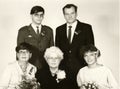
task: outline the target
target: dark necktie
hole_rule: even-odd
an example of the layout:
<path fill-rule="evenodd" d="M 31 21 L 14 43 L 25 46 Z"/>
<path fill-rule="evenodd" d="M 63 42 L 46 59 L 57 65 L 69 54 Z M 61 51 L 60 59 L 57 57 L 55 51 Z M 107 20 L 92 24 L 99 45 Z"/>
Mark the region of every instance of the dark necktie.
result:
<path fill-rule="evenodd" d="M 37 34 L 39 37 L 39 28 L 40 27 L 36 26 L 37 30 Z"/>
<path fill-rule="evenodd" d="M 70 44 L 71 42 L 71 30 L 72 26 L 68 26 L 69 30 L 68 28 L 68 40 Z"/>

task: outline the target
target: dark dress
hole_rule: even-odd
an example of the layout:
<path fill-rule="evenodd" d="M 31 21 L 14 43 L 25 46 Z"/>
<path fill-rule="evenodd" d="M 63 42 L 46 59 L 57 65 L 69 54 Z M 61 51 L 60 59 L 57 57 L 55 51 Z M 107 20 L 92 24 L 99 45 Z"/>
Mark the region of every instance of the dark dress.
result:
<path fill-rule="evenodd" d="M 57 83 L 56 79 L 56 75 L 54 76 L 52 76 L 50 71 L 49 68 L 44 68 L 39 70 L 38 70 L 35 76 L 36 76 L 37 80 L 40 84 L 41 85 L 41 89 L 75 89 L 70 85 L 73 85 L 69 82 L 68 78 L 69 79 L 67 75 L 67 71 L 66 74 L 66 78 L 62 80 L 61 79 L 59 83 Z"/>

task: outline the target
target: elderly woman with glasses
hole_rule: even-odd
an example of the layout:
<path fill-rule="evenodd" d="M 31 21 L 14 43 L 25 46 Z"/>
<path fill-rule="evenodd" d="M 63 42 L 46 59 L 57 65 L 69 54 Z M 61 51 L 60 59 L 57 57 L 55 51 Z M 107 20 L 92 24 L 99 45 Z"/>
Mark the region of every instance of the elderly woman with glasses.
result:
<path fill-rule="evenodd" d="M 40 84 L 42 89 L 71 89 L 70 85 L 70 81 L 69 83 L 68 80 L 67 71 L 63 70 L 60 69 L 59 66 L 61 62 L 63 59 L 63 52 L 57 47 L 53 46 L 51 47 L 46 49 L 44 56 L 46 61 L 48 65 L 48 68 L 43 68 L 37 71 L 36 76 L 37 79 Z"/>

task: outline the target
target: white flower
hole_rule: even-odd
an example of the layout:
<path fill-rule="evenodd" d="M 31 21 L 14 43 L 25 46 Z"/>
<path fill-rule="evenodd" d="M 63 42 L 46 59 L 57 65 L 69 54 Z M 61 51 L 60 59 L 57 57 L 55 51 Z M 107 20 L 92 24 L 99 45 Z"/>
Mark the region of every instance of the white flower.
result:
<path fill-rule="evenodd" d="M 17 89 L 38 89 L 39 85 L 37 82 L 36 78 L 29 78 L 28 76 L 24 75 L 22 75 L 22 79 L 19 84 L 14 88 Z"/>
<path fill-rule="evenodd" d="M 31 36 L 33 35 L 28 35 L 29 38 L 33 37 Z"/>
<path fill-rule="evenodd" d="M 56 78 L 57 82 L 58 82 L 62 81 L 61 80 L 66 78 L 66 74 L 64 70 L 59 70 L 57 73 L 57 80 Z"/>
<path fill-rule="evenodd" d="M 99 89 L 97 84 L 94 82 L 85 82 L 81 85 L 81 89 Z M 102 89 L 101 87 L 100 89 Z"/>

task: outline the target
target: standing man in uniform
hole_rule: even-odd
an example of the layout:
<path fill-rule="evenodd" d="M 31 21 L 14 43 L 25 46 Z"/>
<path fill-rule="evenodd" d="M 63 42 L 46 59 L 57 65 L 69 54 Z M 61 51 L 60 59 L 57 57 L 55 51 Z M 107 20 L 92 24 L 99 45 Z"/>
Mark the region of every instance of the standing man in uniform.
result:
<path fill-rule="evenodd" d="M 49 27 L 41 24 L 44 17 L 45 11 L 43 7 L 39 6 L 35 6 L 31 9 L 30 13 L 32 21 L 32 23 L 30 25 L 26 26 L 23 27 L 19 29 L 17 40 L 17 45 L 18 45 L 23 42 L 29 43 L 30 44 L 32 49 L 33 55 L 30 61 L 30 63 L 31 63 L 37 67 L 39 69 L 46 65 L 43 55 L 44 55 L 44 52 L 46 49 L 47 48 L 54 45 L 53 38 L 53 30 Z"/>
<path fill-rule="evenodd" d="M 71 84 L 73 84 L 73 89 L 77 89 L 76 76 L 79 69 L 86 65 L 85 61 L 83 60 L 85 59 L 80 58 L 79 55 L 80 48 L 85 45 L 90 44 L 94 44 L 94 38 L 92 28 L 90 24 L 88 24 L 81 22 L 78 20 L 77 19 L 77 6 L 73 4 L 68 4 L 63 7 L 63 11 L 64 17 L 66 21 L 66 23 L 58 27 L 57 26 L 56 33 L 55 44 L 63 51 L 64 55 L 64 59 L 61 64 L 61 68 L 62 68 L 66 69 L 69 73 L 69 76 Z"/>

